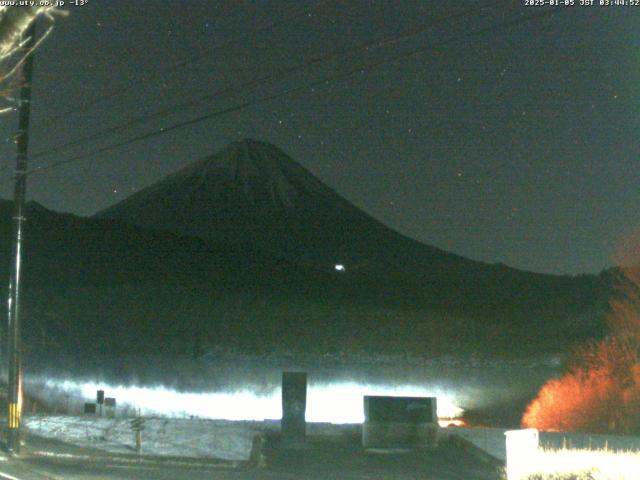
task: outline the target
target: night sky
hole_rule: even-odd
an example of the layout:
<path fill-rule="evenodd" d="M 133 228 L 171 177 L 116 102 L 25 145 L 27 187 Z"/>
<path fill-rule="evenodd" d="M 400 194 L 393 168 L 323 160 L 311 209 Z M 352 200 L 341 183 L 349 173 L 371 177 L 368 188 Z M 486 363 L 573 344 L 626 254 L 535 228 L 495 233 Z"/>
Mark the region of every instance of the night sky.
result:
<path fill-rule="evenodd" d="M 70 16 L 56 20 L 55 29 L 36 54 L 31 150 L 33 154 L 91 135 L 97 137 L 77 147 L 32 159 L 32 166 L 47 166 L 73 157 L 77 160 L 30 176 L 29 197 L 56 211 L 90 215 L 122 199 L 192 161 L 215 152 L 236 139 L 251 138 L 274 143 L 349 200 L 400 233 L 470 258 L 544 273 L 595 273 L 608 266 L 618 237 L 640 226 L 640 142 L 640 7 L 565 7 L 536 19 L 549 8 L 524 6 L 524 1 L 366 1 L 118 0 L 89 0 L 86 6 L 69 8 Z M 11 137 L 16 117 L 4 117 L 0 195 L 10 199 L 14 151 Z M 250 106 L 134 143 L 88 156 L 83 155 L 161 128 L 246 103 Z M 113 135 L 100 134 L 104 130 L 162 110 L 152 121 L 127 127 Z M 170 109 L 192 99 L 196 106 Z"/>

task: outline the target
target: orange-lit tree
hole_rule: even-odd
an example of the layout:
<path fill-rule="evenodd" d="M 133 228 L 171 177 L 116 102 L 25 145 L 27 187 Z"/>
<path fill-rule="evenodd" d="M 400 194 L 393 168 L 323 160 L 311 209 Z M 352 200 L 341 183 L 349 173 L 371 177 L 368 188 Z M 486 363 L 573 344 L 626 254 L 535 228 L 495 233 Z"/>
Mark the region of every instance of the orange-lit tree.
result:
<path fill-rule="evenodd" d="M 602 341 L 585 346 L 575 353 L 567 371 L 562 377 L 548 381 L 527 408 L 522 421 L 523 426 L 537 428 L 541 430 L 582 431 L 597 433 L 612 432 L 625 433 L 640 432 L 640 231 L 624 239 L 615 257 L 618 266 L 617 295 L 610 302 L 610 313 L 608 317 L 609 335 Z"/>

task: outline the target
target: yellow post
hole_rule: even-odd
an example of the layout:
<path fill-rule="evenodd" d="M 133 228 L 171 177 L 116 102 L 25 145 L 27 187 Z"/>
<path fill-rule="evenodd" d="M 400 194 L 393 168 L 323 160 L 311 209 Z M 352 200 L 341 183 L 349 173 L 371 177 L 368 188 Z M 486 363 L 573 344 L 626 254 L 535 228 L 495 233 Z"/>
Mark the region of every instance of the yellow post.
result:
<path fill-rule="evenodd" d="M 14 403 L 9 403 L 8 407 L 9 409 L 8 413 L 9 419 L 8 425 L 9 429 L 18 429 L 20 425 L 20 421 L 19 408 L 18 403 L 12 402 Z"/>

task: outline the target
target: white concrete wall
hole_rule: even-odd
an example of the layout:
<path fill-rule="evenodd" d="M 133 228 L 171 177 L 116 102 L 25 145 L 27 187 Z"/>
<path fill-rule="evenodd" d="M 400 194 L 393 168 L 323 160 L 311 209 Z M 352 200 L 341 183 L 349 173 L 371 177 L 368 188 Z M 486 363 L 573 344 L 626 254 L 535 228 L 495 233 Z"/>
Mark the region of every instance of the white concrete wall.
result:
<path fill-rule="evenodd" d="M 640 451 L 640 437 L 636 437 L 609 435 L 594 435 L 581 433 L 561 432 L 540 432 L 540 447 L 559 449 L 566 445 L 566 448 L 583 449 L 589 448 L 596 449 L 602 449 L 606 447 L 611 450 L 631 450 Z M 443 430 L 443 434 L 452 434 L 457 435 L 471 442 L 478 447 L 499 460 L 506 462 L 506 446 L 505 435 L 506 429 L 490 428 L 464 428 L 450 427 Z"/>

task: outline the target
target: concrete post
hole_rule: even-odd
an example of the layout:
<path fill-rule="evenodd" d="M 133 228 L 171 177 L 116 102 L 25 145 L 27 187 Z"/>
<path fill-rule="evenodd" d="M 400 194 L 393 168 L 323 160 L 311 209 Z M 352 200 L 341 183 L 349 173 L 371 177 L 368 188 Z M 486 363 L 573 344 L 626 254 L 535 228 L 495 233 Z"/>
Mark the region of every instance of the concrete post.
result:
<path fill-rule="evenodd" d="M 520 480 L 526 477 L 529 472 L 531 465 L 535 465 L 535 458 L 537 454 L 539 445 L 539 435 L 538 430 L 531 428 L 532 429 L 514 430 L 505 432 L 506 440 L 506 467 L 508 480 Z"/>
<path fill-rule="evenodd" d="M 307 382 L 307 374 L 304 372 L 283 372 L 282 379 L 282 411 L 281 430 L 283 447 L 292 448 L 301 447 L 305 444 L 306 434 L 306 422 L 305 418 L 306 406 Z"/>

